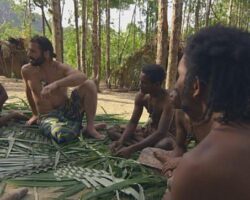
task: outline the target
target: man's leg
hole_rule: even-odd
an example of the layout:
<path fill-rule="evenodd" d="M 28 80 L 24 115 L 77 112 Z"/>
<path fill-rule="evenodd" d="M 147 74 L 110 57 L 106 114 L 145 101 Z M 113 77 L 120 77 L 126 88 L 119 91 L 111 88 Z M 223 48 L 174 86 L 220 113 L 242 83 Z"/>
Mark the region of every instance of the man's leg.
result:
<path fill-rule="evenodd" d="M 94 82 L 90 80 L 87 80 L 86 82 L 77 88 L 78 93 L 81 99 L 81 106 L 82 110 L 81 111 L 86 113 L 87 124 L 86 127 L 86 134 L 97 139 L 103 139 L 103 135 L 102 135 L 95 129 L 94 122 L 95 117 L 96 113 L 97 105 L 97 90 L 96 86 Z"/>
<path fill-rule="evenodd" d="M 169 137 L 166 137 L 164 138 L 156 144 L 155 145 L 154 147 L 167 150 L 167 151 L 172 150 L 173 150 L 176 144 L 175 140 L 173 138 Z"/>

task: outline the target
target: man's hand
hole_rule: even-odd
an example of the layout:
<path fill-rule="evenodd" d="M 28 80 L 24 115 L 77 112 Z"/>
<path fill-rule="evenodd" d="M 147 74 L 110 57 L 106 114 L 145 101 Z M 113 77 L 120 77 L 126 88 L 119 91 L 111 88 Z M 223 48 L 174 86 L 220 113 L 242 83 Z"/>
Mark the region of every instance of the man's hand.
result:
<path fill-rule="evenodd" d="M 22 120 L 26 120 L 29 118 L 27 116 L 22 113 L 18 111 L 11 111 L 10 110 L 9 115 L 11 118 L 11 119 Z"/>
<path fill-rule="evenodd" d="M 49 98 L 47 97 L 51 96 L 52 92 L 53 92 L 59 88 L 58 84 L 56 83 L 58 82 L 54 82 L 52 83 L 51 83 L 43 88 L 41 92 L 42 99 L 43 98 Z"/>
<path fill-rule="evenodd" d="M 110 145 L 110 149 L 113 154 L 117 154 L 115 153 L 120 150 L 123 146 L 123 143 L 120 141 L 116 141 L 114 142 Z"/>
<path fill-rule="evenodd" d="M 26 122 L 26 125 L 30 125 L 37 124 L 38 118 L 38 116 L 34 115 Z"/>
<path fill-rule="evenodd" d="M 173 158 L 169 157 L 169 160 L 163 164 L 162 171 L 162 173 L 163 175 L 168 177 L 168 178 L 172 177 L 173 173 L 173 172 L 177 167 L 181 159 L 181 157 L 179 157 Z"/>
<path fill-rule="evenodd" d="M 168 155 L 163 156 L 157 152 L 154 152 L 156 158 L 161 162 L 162 162 L 163 166 L 162 169 L 162 173 L 163 175 L 168 177 L 168 178 L 172 176 L 173 171 L 175 170 L 178 165 L 180 161 L 181 157 L 172 157 L 172 155 L 170 155 L 174 152 L 170 151 Z"/>
<path fill-rule="evenodd" d="M 130 147 L 124 147 L 120 149 L 116 154 L 116 156 L 120 156 L 125 158 L 129 158 L 130 157 L 132 153 L 134 153 L 133 149 Z"/>

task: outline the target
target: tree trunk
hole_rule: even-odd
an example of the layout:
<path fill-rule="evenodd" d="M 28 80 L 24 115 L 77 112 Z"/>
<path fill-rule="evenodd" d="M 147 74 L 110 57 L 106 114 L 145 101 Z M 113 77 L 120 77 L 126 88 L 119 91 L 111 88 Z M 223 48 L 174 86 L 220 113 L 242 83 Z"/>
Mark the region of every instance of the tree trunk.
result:
<path fill-rule="evenodd" d="M 200 4 L 201 4 L 200 0 L 197 0 L 195 10 L 195 31 L 198 31 L 199 29 L 199 19 L 200 15 L 199 17 L 200 13 Z"/>
<path fill-rule="evenodd" d="M 57 56 L 56 57 L 57 60 L 61 62 L 63 62 L 63 36 L 62 23 L 61 11 L 60 4 L 60 0 L 52 0 L 52 6 L 53 18 L 52 16 L 53 23 L 53 27 L 52 31 L 53 43 L 55 50 Z"/>
<path fill-rule="evenodd" d="M 87 73 L 86 66 L 86 57 L 87 41 L 87 25 L 86 21 L 87 23 L 86 17 L 87 9 L 86 11 L 87 7 L 87 0 L 82 0 L 82 38 L 81 55 L 81 68 L 82 68 L 84 73 L 86 74 Z"/>
<path fill-rule="evenodd" d="M 118 35 L 117 50 L 117 64 L 120 64 L 119 58 L 120 56 L 120 43 L 121 29 L 121 8 L 119 8 L 119 13 L 118 28 Z M 119 1 L 119 6 L 120 4 L 120 0 Z"/>
<path fill-rule="evenodd" d="M 147 44 L 149 40 L 150 36 L 149 38 L 149 14 L 150 16 L 149 7 L 149 1 L 147 1 L 146 16 L 146 20 L 145 35 L 146 35 L 145 39 L 145 43 Z"/>
<path fill-rule="evenodd" d="M 192 6 L 192 2 L 193 4 L 192 0 L 188 0 L 188 12 L 186 20 L 186 23 L 185 36 L 187 36 L 189 31 L 190 19 L 191 12 Z"/>
<path fill-rule="evenodd" d="M 77 67 L 79 71 L 83 70 L 81 68 L 80 51 L 80 46 L 79 33 L 78 18 L 78 0 L 73 0 L 74 5 L 74 9 L 75 25 L 76 41 L 76 47 L 77 63 Z"/>
<path fill-rule="evenodd" d="M 92 41 L 93 49 L 92 47 L 93 63 L 93 78 L 97 86 L 98 86 L 99 74 L 99 65 L 100 67 L 99 58 L 99 50 L 98 33 L 98 19 L 99 15 L 98 8 L 98 0 L 93 0 L 93 17 L 92 34 Z"/>
<path fill-rule="evenodd" d="M 168 31 L 167 12 L 167 0 L 158 0 L 158 11 L 157 36 L 157 48 L 156 63 L 161 65 L 164 69 L 167 69 L 167 59 L 168 51 L 167 53 L 168 41 Z"/>
<path fill-rule="evenodd" d="M 102 61 L 101 63 L 102 59 L 101 44 L 102 39 L 101 41 L 102 37 L 101 36 L 102 33 L 101 28 L 101 21 L 102 13 L 100 5 L 100 1 L 102 0 L 98 0 L 97 8 L 98 12 L 98 36 L 97 34 L 98 40 L 98 61 L 99 65 L 98 78 L 99 78 L 98 81 L 98 86 L 99 84 L 100 79 L 99 81 L 100 77 L 101 78 L 100 76 L 102 68 Z"/>
<path fill-rule="evenodd" d="M 209 25 L 209 21 L 211 6 L 212 0 L 207 0 L 206 10 L 205 21 L 205 26 L 208 26 Z"/>
<path fill-rule="evenodd" d="M 169 49 L 168 65 L 167 74 L 166 89 L 172 88 L 174 87 L 176 80 L 177 69 L 178 63 L 178 54 L 179 44 L 181 37 L 182 14 L 183 1 L 181 0 L 173 0 L 172 22 Z"/>
<path fill-rule="evenodd" d="M 41 5 L 42 19 L 42 26 L 43 36 L 47 35 L 46 34 L 45 25 L 45 19 L 44 6 L 42 3 Z"/>
<path fill-rule="evenodd" d="M 234 0 L 230 0 L 229 5 L 228 15 L 227 22 L 228 25 L 231 25 L 232 15 L 233 1 Z"/>
<path fill-rule="evenodd" d="M 110 72 L 110 0 L 106 0 L 106 84 L 107 88 L 111 88 L 110 75 L 111 75 Z"/>

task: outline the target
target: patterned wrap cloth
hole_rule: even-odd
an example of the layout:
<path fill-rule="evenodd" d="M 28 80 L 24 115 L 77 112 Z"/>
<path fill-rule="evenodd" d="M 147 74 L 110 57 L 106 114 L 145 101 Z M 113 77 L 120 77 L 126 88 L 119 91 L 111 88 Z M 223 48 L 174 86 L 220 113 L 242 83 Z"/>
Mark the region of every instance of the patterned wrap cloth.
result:
<path fill-rule="evenodd" d="M 84 113 L 82 112 L 81 111 L 81 99 L 79 95 L 77 90 L 73 90 L 70 97 L 65 104 L 57 109 L 50 112 L 46 114 L 43 114 L 39 116 L 39 128 L 42 133 L 48 137 L 50 137 L 54 139 L 57 143 L 62 143 L 71 141 L 78 137 L 82 128 L 82 121 Z"/>

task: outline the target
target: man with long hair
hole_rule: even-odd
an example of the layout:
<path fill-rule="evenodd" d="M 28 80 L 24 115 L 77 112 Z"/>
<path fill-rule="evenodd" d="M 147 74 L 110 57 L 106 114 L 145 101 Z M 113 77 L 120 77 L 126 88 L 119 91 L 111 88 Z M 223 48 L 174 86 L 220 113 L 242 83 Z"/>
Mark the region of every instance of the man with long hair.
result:
<path fill-rule="evenodd" d="M 184 155 L 173 175 L 173 180 L 171 189 L 171 193 L 166 193 L 164 200 L 183 200 L 250 200 L 250 175 L 249 171 L 250 167 L 250 62 L 250 34 L 233 28 L 229 28 L 221 26 L 215 26 L 203 29 L 189 39 L 183 56 L 178 68 L 179 77 L 176 84 L 176 90 L 178 93 L 179 106 L 187 113 L 191 120 L 198 123 L 208 119 L 215 113 L 220 114 L 217 118 L 217 124 L 211 128 L 210 133 L 192 150 Z"/>
<path fill-rule="evenodd" d="M 22 75 L 25 82 L 27 98 L 32 110 L 33 115 L 26 123 L 30 125 L 39 121 L 40 127 L 43 133 L 51 137 L 59 143 L 71 140 L 77 137 L 81 133 L 82 125 L 82 119 L 84 112 L 86 113 L 87 123 L 85 133 L 90 136 L 99 139 L 103 136 L 95 130 L 94 121 L 97 104 L 97 91 L 95 83 L 92 81 L 87 79 L 86 75 L 66 64 L 54 60 L 55 55 L 53 51 L 53 47 L 50 41 L 46 37 L 38 36 L 34 36 L 30 41 L 28 54 L 30 62 L 22 67 Z M 67 95 L 67 87 L 75 87 L 69 99 Z"/>

